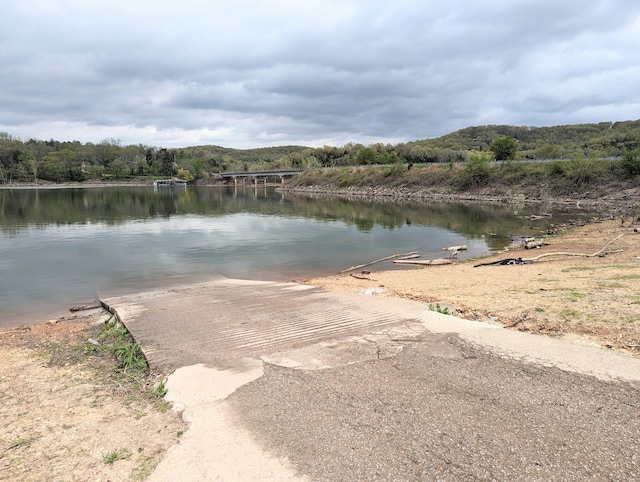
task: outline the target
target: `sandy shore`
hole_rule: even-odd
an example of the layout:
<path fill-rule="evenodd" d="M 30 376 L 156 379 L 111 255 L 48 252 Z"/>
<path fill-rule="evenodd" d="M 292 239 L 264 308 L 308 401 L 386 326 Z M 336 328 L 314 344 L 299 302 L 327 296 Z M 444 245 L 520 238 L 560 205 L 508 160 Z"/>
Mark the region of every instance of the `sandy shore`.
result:
<path fill-rule="evenodd" d="M 544 238 L 544 247 L 532 250 L 513 248 L 481 260 L 488 263 L 509 258 L 540 258 L 536 261 L 521 265 L 501 265 L 474 267 L 480 260 L 470 260 L 447 265 L 419 267 L 405 270 L 389 270 L 392 260 L 334 276 L 305 280 L 305 282 L 330 290 L 357 291 L 376 289 L 380 296 L 394 296 L 423 301 L 462 318 L 494 322 L 514 329 L 556 336 L 582 336 L 586 341 L 640 355 L 640 231 L 640 225 L 621 224 L 618 219 L 590 224 Z M 606 246 L 606 251 L 598 256 L 591 256 Z"/>

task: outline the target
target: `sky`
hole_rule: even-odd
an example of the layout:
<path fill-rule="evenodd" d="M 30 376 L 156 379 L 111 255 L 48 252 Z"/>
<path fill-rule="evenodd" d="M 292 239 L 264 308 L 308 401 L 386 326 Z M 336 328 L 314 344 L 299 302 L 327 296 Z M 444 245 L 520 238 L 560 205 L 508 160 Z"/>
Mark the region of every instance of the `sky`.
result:
<path fill-rule="evenodd" d="M 441 136 L 465 127 L 496 124 L 543 126 L 640 119 L 640 2 L 636 0 L 338 0 L 151 0 L 25 0 L 2 3 L 0 26 L 0 131 L 22 139 L 98 142 L 116 139 L 123 145 L 138 144 L 160 147 L 181 147 L 210 144 L 241 149 L 287 145 L 311 146 L 408 142 Z"/>

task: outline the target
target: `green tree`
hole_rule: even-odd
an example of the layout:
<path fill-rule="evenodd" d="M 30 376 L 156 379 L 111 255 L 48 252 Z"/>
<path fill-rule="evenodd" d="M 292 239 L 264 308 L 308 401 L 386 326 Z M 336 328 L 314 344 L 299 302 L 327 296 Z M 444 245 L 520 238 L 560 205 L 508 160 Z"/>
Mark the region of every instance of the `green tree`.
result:
<path fill-rule="evenodd" d="M 177 172 L 177 177 L 182 180 L 189 182 L 193 181 L 195 178 L 194 176 L 189 170 L 185 169 L 178 169 Z"/>
<path fill-rule="evenodd" d="M 390 151 L 380 155 L 378 162 L 381 164 L 401 164 L 403 163 L 403 159 L 394 151 Z"/>
<path fill-rule="evenodd" d="M 120 179 L 121 177 L 126 176 L 129 169 L 126 163 L 120 158 L 116 158 L 109 162 L 108 168 L 110 169 L 116 179 Z"/>
<path fill-rule="evenodd" d="M 503 136 L 494 140 L 491 145 L 490 149 L 493 153 L 496 160 L 512 160 L 516 158 L 516 154 L 518 149 L 518 145 L 516 141 L 511 137 L 507 136 Z"/>
<path fill-rule="evenodd" d="M 39 163 L 37 170 L 39 174 L 40 178 L 51 181 L 56 182 L 60 182 L 64 180 L 62 166 L 58 159 L 53 155 L 45 155 Z"/>
<path fill-rule="evenodd" d="M 30 150 L 26 149 L 22 149 L 18 157 L 19 162 L 24 165 L 26 170 L 32 174 L 34 182 L 37 181 L 37 162 L 34 155 Z"/>
<path fill-rule="evenodd" d="M 366 147 L 359 150 L 356 156 L 355 161 L 356 165 L 365 165 L 374 164 L 376 161 L 376 154 L 372 148 Z"/>

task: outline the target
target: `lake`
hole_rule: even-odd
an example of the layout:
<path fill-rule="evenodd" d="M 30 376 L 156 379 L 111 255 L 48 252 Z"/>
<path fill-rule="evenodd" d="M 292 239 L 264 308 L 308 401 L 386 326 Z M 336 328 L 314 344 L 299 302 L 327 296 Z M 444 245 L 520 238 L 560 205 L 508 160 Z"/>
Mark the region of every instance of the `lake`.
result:
<path fill-rule="evenodd" d="M 591 217 L 590 213 L 571 211 L 548 212 L 542 205 L 526 206 L 400 201 L 379 202 L 298 195 L 278 192 L 272 187 L 191 187 L 183 188 L 115 187 L 95 188 L 0 188 L 0 328 L 69 315 L 68 307 L 89 303 L 101 297 L 187 282 L 202 281 L 218 276 L 247 279 L 283 281 L 335 273 L 344 269 L 398 253 L 417 251 L 425 258 L 442 257 L 442 247 L 464 244 L 470 249 L 459 257 L 476 257 L 508 246 L 512 235 L 538 234 L 552 222 Z M 390 260 L 373 268 L 398 269 Z M 524 217 L 551 213 L 551 218 L 531 220 Z"/>

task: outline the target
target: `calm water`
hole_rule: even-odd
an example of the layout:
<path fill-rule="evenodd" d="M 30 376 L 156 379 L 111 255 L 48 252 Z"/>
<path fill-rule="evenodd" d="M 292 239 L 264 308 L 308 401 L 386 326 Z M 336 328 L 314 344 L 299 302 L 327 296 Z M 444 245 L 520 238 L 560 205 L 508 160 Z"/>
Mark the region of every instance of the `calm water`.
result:
<path fill-rule="evenodd" d="M 464 244 L 469 246 L 468 256 L 477 256 L 509 244 L 508 235 L 538 233 L 551 221 L 558 222 L 587 214 L 554 212 L 552 220 L 524 221 L 521 216 L 545 213 L 544 207 L 485 206 L 457 204 L 402 202 L 377 203 L 279 194 L 270 188 L 188 188 L 180 190 L 110 187 L 77 189 L 0 189 L 0 325 L 5 327 L 68 314 L 69 307 L 94 301 L 99 297 L 184 282 L 207 280 L 217 276 L 264 280 L 289 280 L 330 273 L 397 253 L 419 251 L 425 258 L 442 256 L 441 247 Z M 394 268 L 392 261 L 375 267 Z"/>

